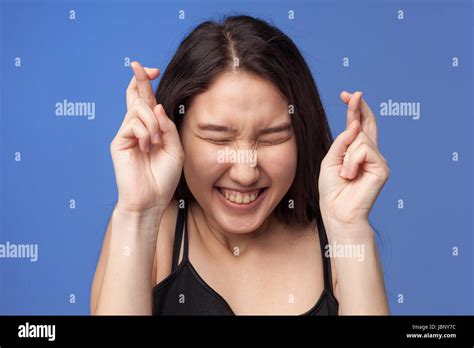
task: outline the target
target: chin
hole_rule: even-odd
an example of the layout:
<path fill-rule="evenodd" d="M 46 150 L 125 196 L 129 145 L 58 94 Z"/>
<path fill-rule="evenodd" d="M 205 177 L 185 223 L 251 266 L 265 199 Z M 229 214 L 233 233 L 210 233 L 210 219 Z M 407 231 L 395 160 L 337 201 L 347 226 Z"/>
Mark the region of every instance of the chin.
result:
<path fill-rule="evenodd" d="M 265 220 L 264 219 L 256 218 L 252 221 L 246 220 L 242 218 L 238 219 L 226 219 L 226 217 L 218 216 L 217 218 L 217 222 L 225 232 L 232 234 L 240 235 L 247 234 L 254 232 L 261 227 Z"/>

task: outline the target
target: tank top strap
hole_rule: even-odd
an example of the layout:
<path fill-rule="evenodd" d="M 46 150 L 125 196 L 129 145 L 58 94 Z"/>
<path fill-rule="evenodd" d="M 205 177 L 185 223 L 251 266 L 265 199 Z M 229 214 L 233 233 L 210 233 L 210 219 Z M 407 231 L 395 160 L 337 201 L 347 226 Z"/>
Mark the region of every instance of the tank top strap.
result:
<path fill-rule="evenodd" d="M 326 289 L 333 293 L 332 277 L 331 270 L 331 265 L 330 258 L 326 256 L 326 252 L 328 243 L 328 240 L 323 221 L 320 216 L 316 219 L 317 221 L 318 229 L 321 248 L 321 252 L 323 261 L 324 285 Z"/>
<path fill-rule="evenodd" d="M 184 234 L 184 240 L 183 261 L 187 260 L 188 254 L 188 244 L 186 220 L 187 214 L 187 203 L 185 203 L 184 208 L 178 208 L 178 212 L 177 217 L 174 238 L 173 250 L 172 263 L 172 272 L 174 272 L 178 266 L 181 246 Z"/>

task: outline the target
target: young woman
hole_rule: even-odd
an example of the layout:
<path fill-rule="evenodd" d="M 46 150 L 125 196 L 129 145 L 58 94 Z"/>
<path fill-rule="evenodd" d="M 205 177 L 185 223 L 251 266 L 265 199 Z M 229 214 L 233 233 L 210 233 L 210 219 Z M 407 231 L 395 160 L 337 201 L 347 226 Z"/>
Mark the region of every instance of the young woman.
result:
<path fill-rule="evenodd" d="M 159 314 L 170 315 L 293 314 L 329 315 L 346 314 L 389 314 L 382 272 L 372 229 L 368 221 L 369 212 L 389 175 L 388 164 L 377 148 L 377 129 L 374 115 L 360 93 L 342 92 L 340 97 L 347 106 L 347 129 L 333 140 L 315 82 L 308 67 L 296 46 L 283 32 L 263 21 L 247 16 L 231 16 L 221 23 L 203 22 L 183 40 L 165 72 L 155 95 L 149 82 L 160 75 L 159 69 L 144 68 L 137 62 L 131 63 L 134 74 L 126 93 L 127 113 L 110 147 L 118 189 L 118 200 L 110 220 L 93 283 L 91 297 L 91 314 Z M 335 253 L 341 245 L 345 251 L 355 246 L 364 252 L 356 258 L 348 253 Z"/>

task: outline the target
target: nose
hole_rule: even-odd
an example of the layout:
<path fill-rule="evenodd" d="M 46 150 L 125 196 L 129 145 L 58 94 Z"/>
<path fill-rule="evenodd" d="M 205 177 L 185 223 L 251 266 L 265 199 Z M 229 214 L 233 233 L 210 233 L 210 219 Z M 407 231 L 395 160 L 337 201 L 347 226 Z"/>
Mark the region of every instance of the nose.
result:
<path fill-rule="evenodd" d="M 258 181 L 260 175 L 260 171 L 258 166 L 254 166 L 249 163 L 236 163 L 231 166 L 230 172 L 230 176 L 232 180 L 242 186 L 250 186 L 254 184 Z"/>

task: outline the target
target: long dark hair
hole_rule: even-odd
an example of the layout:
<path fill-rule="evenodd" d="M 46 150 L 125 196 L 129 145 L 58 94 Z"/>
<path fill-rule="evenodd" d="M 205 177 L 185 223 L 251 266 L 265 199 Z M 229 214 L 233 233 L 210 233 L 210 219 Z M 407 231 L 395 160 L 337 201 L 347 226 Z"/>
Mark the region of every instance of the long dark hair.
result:
<path fill-rule="evenodd" d="M 180 132 L 183 119 L 183 109 L 187 110 L 195 96 L 207 90 L 219 74 L 235 69 L 236 57 L 238 61 L 238 69 L 264 78 L 272 82 L 286 98 L 289 105 L 293 106 L 294 113 L 291 117 L 297 148 L 297 165 L 295 178 L 290 188 L 275 210 L 276 217 L 287 223 L 309 223 L 316 218 L 320 221 L 319 197 L 318 182 L 321 162 L 331 146 L 333 139 L 316 84 L 304 59 L 297 47 L 290 38 L 277 28 L 260 19 L 244 15 L 228 16 L 219 21 L 206 21 L 197 26 L 181 43 L 162 76 L 156 94 L 157 102 L 162 104 L 168 116 L 173 120 Z M 174 198 L 189 201 L 193 199 L 183 173 Z"/>

